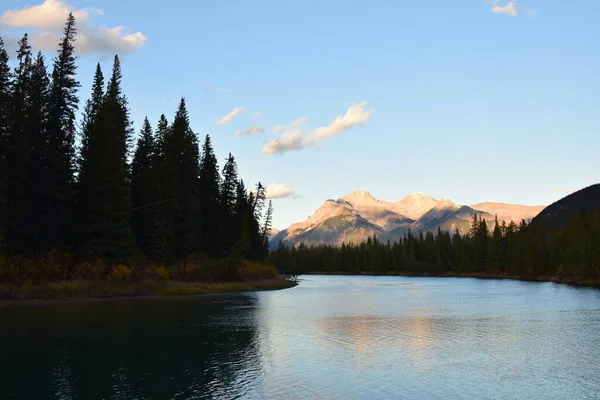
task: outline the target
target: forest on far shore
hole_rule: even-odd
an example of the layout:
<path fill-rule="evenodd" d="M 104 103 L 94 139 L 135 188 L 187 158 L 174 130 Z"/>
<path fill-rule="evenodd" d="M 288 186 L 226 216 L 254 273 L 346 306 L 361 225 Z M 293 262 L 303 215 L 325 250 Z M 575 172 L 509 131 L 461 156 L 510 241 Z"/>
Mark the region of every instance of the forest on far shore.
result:
<path fill-rule="evenodd" d="M 409 232 L 399 241 L 382 243 L 375 236 L 360 244 L 344 244 L 340 247 L 324 245 L 308 247 L 304 245 L 286 247 L 282 244 L 270 254 L 269 261 L 280 270 L 290 274 L 323 273 L 364 273 L 422 275 L 444 275 L 479 274 L 483 276 L 506 276 L 525 279 L 545 277 L 567 281 L 571 278 L 597 281 L 600 277 L 600 210 L 594 213 L 584 209 L 573 216 L 569 223 L 563 226 L 555 226 L 536 223 L 499 223 L 497 219 L 490 223 L 474 214 L 469 233 L 464 235 L 442 231 L 413 234 Z"/>
<path fill-rule="evenodd" d="M 172 274 L 191 280 L 238 279 L 245 276 L 274 277 L 276 270 L 260 263 L 266 259 L 273 207 L 266 203 L 265 189 L 260 183 L 250 191 L 239 175 L 235 159 L 230 153 L 220 169 L 208 134 L 201 142 L 191 128 L 184 98 L 170 120 L 163 114 L 154 125 L 146 117 L 137 136 L 130 118 L 128 100 L 121 87 L 122 74 L 119 58 L 115 55 L 112 70 L 106 77 L 98 63 L 89 97 L 80 111 L 75 49 L 77 32 L 74 16 L 70 13 L 50 69 L 42 52 L 33 54 L 27 34 L 21 39 L 14 60 L 16 66 L 11 71 L 8 54 L 0 37 L 0 282 L 18 283 L 76 279 L 167 279 Z"/>

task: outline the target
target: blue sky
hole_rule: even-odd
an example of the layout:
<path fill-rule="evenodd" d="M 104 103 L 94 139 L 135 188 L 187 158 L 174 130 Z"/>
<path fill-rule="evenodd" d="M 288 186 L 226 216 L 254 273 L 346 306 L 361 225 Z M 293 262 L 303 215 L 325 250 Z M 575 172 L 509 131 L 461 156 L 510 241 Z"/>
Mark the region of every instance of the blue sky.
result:
<path fill-rule="evenodd" d="M 9 45 L 26 30 L 33 35 L 34 48 L 53 49 L 57 39 L 50 34 L 60 29 L 64 9 L 75 10 L 80 19 L 80 64 L 81 98 L 88 98 L 95 63 L 100 61 L 108 74 L 114 52 L 122 56 L 125 89 L 137 131 L 146 114 L 154 124 L 162 112 L 172 119 L 180 96 L 185 96 L 194 131 L 201 136 L 210 133 L 221 165 L 229 151 L 237 158 L 242 177 L 251 184 L 281 184 L 274 189 L 289 188 L 293 195 L 273 200 L 275 208 L 274 226 L 281 229 L 308 216 L 328 198 L 337 198 L 360 188 L 391 202 L 417 191 L 463 204 L 492 201 L 537 205 L 550 203 L 575 190 L 600 181 L 600 27 L 597 23 L 600 1 L 525 0 L 518 2 L 475 0 L 270 1 L 194 0 L 162 2 L 99 0 L 10 0 L 1 2 L 0 33 Z M 295 150 L 265 154 L 282 148 L 269 143 L 283 135 Z M 238 108 L 239 113 L 225 125 L 216 122 Z M 235 135 L 254 126 L 253 134 Z"/>

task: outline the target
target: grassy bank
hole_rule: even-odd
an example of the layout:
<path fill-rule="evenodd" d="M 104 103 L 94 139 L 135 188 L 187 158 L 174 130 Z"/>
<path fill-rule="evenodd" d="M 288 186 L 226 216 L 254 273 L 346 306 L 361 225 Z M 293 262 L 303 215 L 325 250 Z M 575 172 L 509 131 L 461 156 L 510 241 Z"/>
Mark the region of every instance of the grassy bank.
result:
<path fill-rule="evenodd" d="M 596 287 L 600 288 L 600 279 L 592 279 L 573 276 L 539 276 L 535 277 L 520 275 L 501 273 L 484 272 L 468 273 L 459 273 L 449 272 L 437 274 L 422 274 L 406 273 L 390 272 L 384 274 L 373 272 L 362 272 L 354 273 L 339 271 L 341 272 L 312 272 L 309 274 L 318 275 L 336 275 L 359 276 L 393 276 L 416 277 L 444 277 L 465 278 L 488 279 L 502 279 L 539 282 L 551 282 L 579 286 Z"/>
<path fill-rule="evenodd" d="M 0 299 L 9 301 L 28 300 L 110 298 L 149 296 L 186 295 L 280 289 L 292 287 L 295 283 L 280 276 L 272 265 L 240 259 L 229 258 L 216 260 L 211 260 L 201 256 L 192 257 L 181 262 L 167 267 L 139 258 L 125 264 L 109 264 L 99 260 L 78 260 L 72 255 L 67 253 L 52 252 L 36 257 L 0 257 Z"/>
<path fill-rule="evenodd" d="M 171 281 L 159 283 L 150 281 L 144 282 L 117 282 L 81 280 L 71 281 L 44 282 L 35 284 L 30 283 L 18 285 L 0 284 L 0 302 L 12 302 L 22 300 L 68 300 L 160 296 L 193 295 L 283 289 L 293 287 L 297 283 L 281 278 L 272 278 L 237 282 L 215 282 L 211 283 L 197 282 Z"/>

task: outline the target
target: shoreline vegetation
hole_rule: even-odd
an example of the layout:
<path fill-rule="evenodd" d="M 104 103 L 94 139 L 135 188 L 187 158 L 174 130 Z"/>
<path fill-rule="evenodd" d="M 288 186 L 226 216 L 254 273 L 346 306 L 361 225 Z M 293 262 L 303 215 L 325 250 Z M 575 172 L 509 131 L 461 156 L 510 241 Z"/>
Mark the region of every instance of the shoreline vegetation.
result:
<path fill-rule="evenodd" d="M 154 282 L 132 282 L 128 283 L 100 281 L 58 281 L 16 286 L 8 285 L 0 285 L 0 308 L 25 305 L 76 303 L 90 301 L 140 299 L 156 299 L 168 297 L 193 296 L 234 293 L 279 290 L 295 287 L 297 282 L 280 277 L 275 278 L 230 282 L 195 282 L 173 281 L 160 283 Z"/>
<path fill-rule="evenodd" d="M 11 257 L 0 257 L 0 303 L 7 304 L 28 300 L 45 301 L 80 301 L 91 299 L 153 297 L 210 294 L 283 289 L 295 286 L 297 283 L 293 276 L 280 275 L 273 266 L 260 262 L 229 258 L 214 260 L 198 256 L 192 257 L 176 266 L 165 267 L 141 258 L 136 259 L 127 264 L 108 264 L 102 260 L 90 261 L 79 261 L 69 253 L 51 252 L 45 255 L 33 258 Z"/>
<path fill-rule="evenodd" d="M 321 272 L 320 271 L 307 273 L 306 275 L 357 276 L 388 276 L 411 277 L 438 278 L 467 278 L 491 280 L 512 280 L 528 282 L 549 282 L 575 286 L 600 288 L 600 279 L 593 279 L 574 276 L 539 276 L 535 277 L 495 272 L 483 272 L 461 273 L 449 272 L 436 274 L 426 273 L 404 273 L 391 271 L 387 273 L 369 272 L 346 272 L 342 271 L 336 272 Z M 298 277 L 301 279 L 301 275 Z"/>
<path fill-rule="evenodd" d="M 88 99 L 81 99 L 77 64 L 77 29 L 74 15 L 70 13 L 65 23 L 62 37 L 49 66 L 42 52 L 34 53 L 26 32 L 20 40 L 12 63 L 0 35 L 0 300 L 95 298 L 215 293 L 286 288 L 296 284 L 280 276 L 274 266 L 266 264 L 273 211 L 261 182 L 249 188 L 239 174 L 236 160 L 230 152 L 220 168 L 209 134 L 202 137 L 192 130 L 186 103 L 182 96 L 171 121 L 163 114 L 154 116 L 156 123 L 153 128 L 148 117 L 138 122 L 140 129 L 136 136 L 127 97 L 123 91 L 123 73 L 119 57 L 115 55 L 110 73 L 105 76 L 101 64 L 97 63 Z"/>

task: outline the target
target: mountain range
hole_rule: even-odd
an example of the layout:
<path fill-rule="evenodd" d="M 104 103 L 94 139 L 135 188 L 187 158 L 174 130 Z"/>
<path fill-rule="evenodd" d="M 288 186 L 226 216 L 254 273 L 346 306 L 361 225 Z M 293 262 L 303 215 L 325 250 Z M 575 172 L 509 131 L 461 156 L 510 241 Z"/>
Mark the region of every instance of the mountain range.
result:
<path fill-rule="evenodd" d="M 471 205 L 458 205 L 447 199 L 436 199 L 419 192 L 412 193 L 398 202 L 389 202 L 377 199 L 369 191 L 359 190 L 338 199 L 329 199 L 304 221 L 293 224 L 287 228 L 273 233 L 270 240 L 272 249 L 277 247 L 281 241 L 285 246 L 302 243 L 309 245 L 323 244 L 340 245 L 344 242 L 359 243 L 374 235 L 383 240 L 397 241 L 409 230 L 414 233 L 430 231 L 435 231 L 439 228 L 446 231 L 453 231 L 457 229 L 464 234 L 469 230 L 473 215 L 476 214 L 492 222 L 497 214 L 498 220 L 519 222 L 523 219 L 529 221 L 543 210 L 545 206 L 529 206 L 490 202 Z"/>

